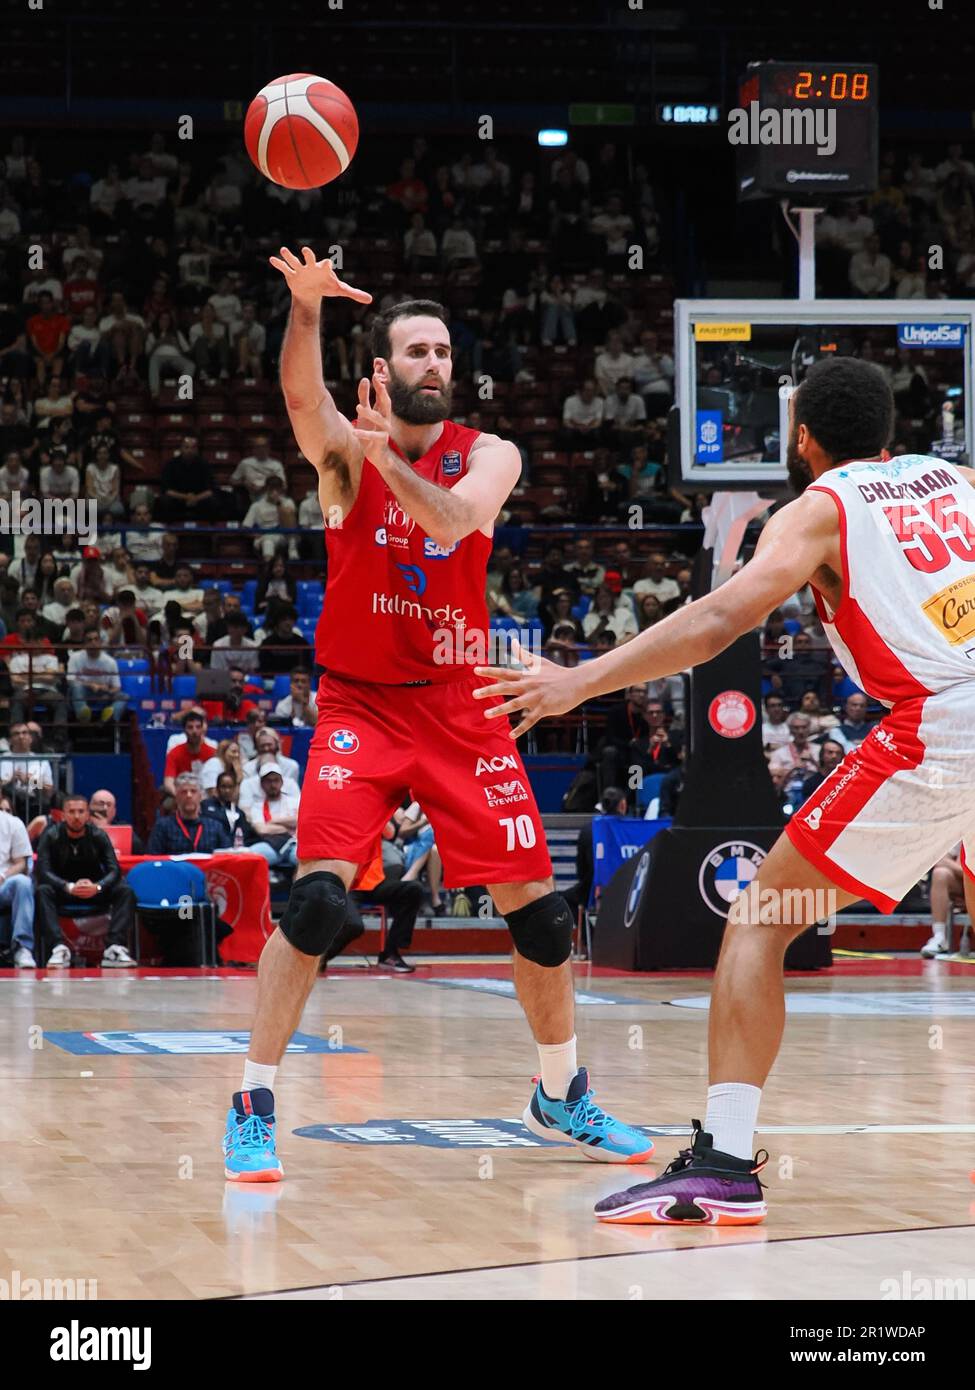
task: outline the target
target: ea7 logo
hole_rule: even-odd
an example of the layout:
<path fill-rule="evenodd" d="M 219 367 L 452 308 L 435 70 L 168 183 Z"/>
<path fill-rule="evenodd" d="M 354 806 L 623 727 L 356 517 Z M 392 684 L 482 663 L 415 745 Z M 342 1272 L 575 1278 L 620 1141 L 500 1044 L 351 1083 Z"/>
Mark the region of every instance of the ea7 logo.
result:
<path fill-rule="evenodd" d="M 823 813 L 823 809 L 817 806 L 812 809 L 809 814 L 804 817 L 805 822 L 810 829 L 815 831 L 819 828 Z"/>
<path fill-rule="evenodd" d="M 353 773 L 352 769 L 336 765 L 322 765 L 319 769 L 318 780 L 340 785 L 352 777 Z"/>
<path fill-rule="evenodd" d="M 523 784 L 520 780 L 514 780 L 509 782 L 501 783 L 490 786 L 484 788 L 488 806 L 492 807 L 503 806 L 516 802 L 527 801 L 529 798 Z"/>
<path fill-rule="evenodd" d="M 479 757 L 474 774 L 479 777 L 488 772 L 498 773 L 504 770 L 514 770 L 518 767 L 515 755 L 496 755 L 489 758 Z"/>

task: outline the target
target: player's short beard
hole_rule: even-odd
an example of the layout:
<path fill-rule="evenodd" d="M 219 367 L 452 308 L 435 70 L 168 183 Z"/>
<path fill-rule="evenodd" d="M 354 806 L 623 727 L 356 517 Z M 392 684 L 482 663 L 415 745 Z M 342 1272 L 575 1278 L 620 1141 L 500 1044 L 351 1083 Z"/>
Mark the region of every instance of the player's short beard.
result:
<path fill-rule="evenodd" d="M 393 414 L 406 423 L 414 425 L 438 424 L 450 415 L 452 403 L 452 382 L 447 381 L 437 395 L 423 394 L 422 383 L 412 386 L 399 377 L 390 364 L 387 389 Z"/>
<path fill-rule="evenodd" d="M 798 496 L 802 495 L 806 488 L 814 479 L 808 462 L 800 455 L 797 441 L 798 425 L 793 422 L 787 446 L 787 468 L 789 480 L 794 492 Z"/>

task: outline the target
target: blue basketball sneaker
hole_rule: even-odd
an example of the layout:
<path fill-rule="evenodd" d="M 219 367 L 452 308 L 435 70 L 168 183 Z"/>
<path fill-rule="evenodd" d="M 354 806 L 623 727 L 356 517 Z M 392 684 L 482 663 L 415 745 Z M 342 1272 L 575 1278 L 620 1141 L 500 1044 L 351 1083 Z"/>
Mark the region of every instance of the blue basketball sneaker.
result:
<path fill-rule="evenodd" d="M 229 1180 L 245 1182 L 277 1182 L 283 1178 L 283 1167 L 275 1152 L 274 1098 L 270 1089 L 262 1087 L 254 1090 L 234 1093 L 233 1106 L 228 1113 L 226 1130 L 223 1140 L 223 1151 L 225 1159 L 225 1177 Z"/>
<path fill-rule="evenodd" d="M 523 1123 L 532 1134 L 549 1142 L 571 1142 L 593 1160 L 612 1163 L 639 1164 L 649 1161 L 654 1151 L 653 1141 L 643 1133 L 614 1119 L 593 1101 L 587 1069 L 580 1067 L 571 1083 L 565 1100 L 551 1098 L 543 1091 L 540 1078 L 535 1077 L 536 1089 L 531 1101 L 523 1114 Z"/>

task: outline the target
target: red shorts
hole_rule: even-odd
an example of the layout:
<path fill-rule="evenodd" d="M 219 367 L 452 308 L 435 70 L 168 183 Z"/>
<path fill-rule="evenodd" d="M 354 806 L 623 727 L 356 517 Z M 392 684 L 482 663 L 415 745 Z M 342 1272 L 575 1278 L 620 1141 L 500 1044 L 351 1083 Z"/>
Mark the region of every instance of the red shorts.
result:
<path fill-rule="evenodd" d="M 552 867 L 537 806 L 508 720 L 487 721 L 483 713 L 490 703 L 473 700 L 472 690 L 490 682 L 472 675 L 452 682 L 422 686 L 396 686 L 359 682 L 325 674 L 317 689 L 318 720 L 310 745 L 303 782 L 297 830 L 298 860 L 340 859 L 358 863 L 371 856 L 386 821 L 407 796 L 416 799 L 433 827 L 447 888 L 548 879 Z"/>

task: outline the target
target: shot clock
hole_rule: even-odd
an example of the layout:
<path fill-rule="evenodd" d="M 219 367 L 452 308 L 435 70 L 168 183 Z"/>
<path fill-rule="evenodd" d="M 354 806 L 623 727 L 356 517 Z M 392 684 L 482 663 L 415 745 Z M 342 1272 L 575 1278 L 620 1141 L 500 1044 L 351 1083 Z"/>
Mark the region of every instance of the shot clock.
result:
<path fill-rule="evenodd" d="M 877 186 L 878 146 L 878 67 L 873 63 L 751 62 L 738 86 L 738 109 L 729 119 L 729 137 L 737 147 L 737 188 L 739 201 L 786 194 L 798 201 L 824 202 L 836 197 L 871 193 Z"/>

